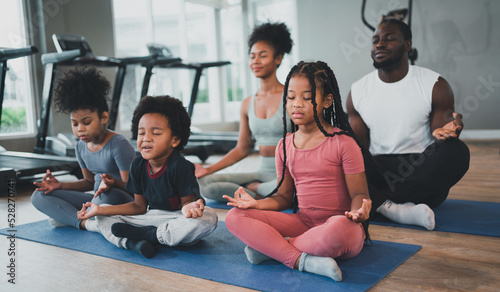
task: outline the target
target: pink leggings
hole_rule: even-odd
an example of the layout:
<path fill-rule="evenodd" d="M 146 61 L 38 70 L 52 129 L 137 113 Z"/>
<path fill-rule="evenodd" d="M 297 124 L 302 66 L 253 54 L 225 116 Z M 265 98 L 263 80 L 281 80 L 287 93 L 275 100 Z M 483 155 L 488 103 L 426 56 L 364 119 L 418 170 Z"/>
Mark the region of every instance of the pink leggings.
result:
<path fill-rule="evenodd" d="M 254 249 L 284 264 L 292 269 L 298 257 L 304 252 L 311 255 L 326 257 L 346 259 L 356 256 L 362 249 L 364 242 L 364 231 L 362 225 L 354 222 L 341 215 L 332 216 L 324 219 L 311 219 L 299 211 L 297 214 L 288 214 L 283 212 L 233 208 L 228 212 L 225 220 L 228 230 L 243 242 Z M 283 237 L 291 237 L 286 239 Z"/>

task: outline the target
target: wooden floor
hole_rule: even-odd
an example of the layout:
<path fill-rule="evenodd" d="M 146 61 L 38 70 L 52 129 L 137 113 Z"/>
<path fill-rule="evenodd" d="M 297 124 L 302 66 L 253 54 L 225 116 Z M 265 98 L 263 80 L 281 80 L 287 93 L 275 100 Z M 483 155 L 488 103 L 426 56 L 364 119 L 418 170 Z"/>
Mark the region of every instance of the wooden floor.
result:
<path fill-rule="evenodd" d="M 250 291 L 243 288 L 210 281 L 88 254 L 23 240 L 17 240 L 16 247 L 17 254 L 16 285 L 8 283 L 7 269 L 9 244 L 5 237 L 0 237 L 0 291 Z M 500 291 L 500 238 L 496 238 L 372 225 L 370 231 L 373 239 L 422 245 L 422 249 L 373 287 L 371 291 Z M 471 164 L 468 173 L 451 191 L 449 198 L 457 199 L 500 202 L 500 140 L 492 141 L 466 141 L 471 151 Z M 16 199 L 17 225 L 48 218 L 31 206 L 30 195 L 33 190 L 32 185 L 18 185 Z M 7 199 L 3 196 L 0 200 L 0 228 L 7 228 Z M 247 169 L 255 160 L 250 159 L 234 166 L 231 170 Z M 224 220 L 226 211 L 218 210 L 219 219 Z M 209 163 L 218 157 L 211 157 Z M 500 214 L 491 214 L 493 218 Z"/>

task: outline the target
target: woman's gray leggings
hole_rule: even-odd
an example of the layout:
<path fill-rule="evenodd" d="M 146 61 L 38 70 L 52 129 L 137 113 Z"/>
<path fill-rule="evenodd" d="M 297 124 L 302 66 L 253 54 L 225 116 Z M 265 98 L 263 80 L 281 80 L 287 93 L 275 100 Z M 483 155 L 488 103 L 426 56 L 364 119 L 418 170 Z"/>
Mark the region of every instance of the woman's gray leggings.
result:
<path fill-rule="evenodd" d="M 244 190 L 253 197 L 257 194 L 261 196 L 266 196 L 272 192 L 277 185 L 277 180 L 275 164 L 275 157 L 261 157 L 261 161 L 260 166 L 257 172 L 249 173 L 234 173 L 214 174 L 205 176 L 199 179 L 200 189 L 201 195 L 205 198 L 212 199 L 221 202 L 226 202 L 228 201 L 221 196 L 227 195 L 232 197 L 237 189 L 242 186 L 245 186 L 253 182 L 261 182 L 256 193 L 246 188 Z"/>

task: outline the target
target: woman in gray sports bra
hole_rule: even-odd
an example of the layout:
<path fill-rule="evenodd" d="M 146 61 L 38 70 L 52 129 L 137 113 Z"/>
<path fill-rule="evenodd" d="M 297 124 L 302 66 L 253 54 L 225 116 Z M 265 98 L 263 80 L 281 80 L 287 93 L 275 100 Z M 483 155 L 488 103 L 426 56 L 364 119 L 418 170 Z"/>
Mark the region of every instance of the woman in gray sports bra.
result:
<path fill-rule="evenodd" d="M 277 184 L 277 180 L 274 155 L 276 146 L 283 135 L 282 95 L 284 86 L 277 80 L 276 72 L 285 54 L 290 52 L 293 44 L 287 26 L 283 23 L 265 23 L 255 27 L 248 41 L 250 59 L 249 66 L 253 73 L 260 81 L 260 88 L 255 95 L 245 98 L 242 103 L 240 113 L 241 117 L 240 122 L 238 144 L 215 164 L 206 167 L 196 164 L 196 175 L 199 179 L 201 193 L 203 197 L 223 202 L 228 202 L 221 196 L 226 195 L 233 196 L 235 192 L 240 186 L 244 186 L 246 191 L 255 198 L 261 198 L 271 193 Z M 255 138 L 261 157 L 259 168 L 256 172 L 213 174 L 245 158 L 252 150 L 252 134 Z"/>

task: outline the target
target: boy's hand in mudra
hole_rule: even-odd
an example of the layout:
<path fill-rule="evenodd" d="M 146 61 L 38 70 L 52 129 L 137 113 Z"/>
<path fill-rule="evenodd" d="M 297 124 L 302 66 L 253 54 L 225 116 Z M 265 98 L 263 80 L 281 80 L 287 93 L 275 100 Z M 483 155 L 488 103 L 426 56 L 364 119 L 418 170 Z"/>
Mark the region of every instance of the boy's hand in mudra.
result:
<path fill-rule="evenodd" d="M 199 199 L 196 201 L 185 204 L 182 208 L 182 214 L 187 218 L 191 218 L 195 219 L 203 216 L 204 204 L 202 199 Z"/>

